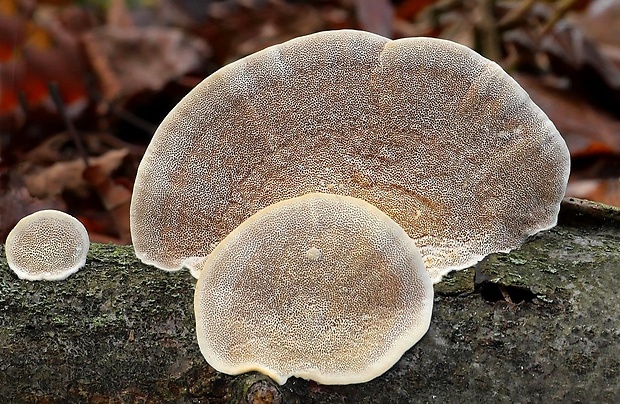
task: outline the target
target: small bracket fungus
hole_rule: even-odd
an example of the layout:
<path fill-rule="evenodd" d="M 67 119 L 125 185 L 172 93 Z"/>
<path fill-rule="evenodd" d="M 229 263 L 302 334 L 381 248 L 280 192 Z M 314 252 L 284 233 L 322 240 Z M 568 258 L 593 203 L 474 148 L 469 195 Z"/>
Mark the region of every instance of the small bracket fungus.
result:
<path fill-rule="evenodd" d="M 365 382 L 382 374 L 425 334 L 429 327 L 433 300 L 433 286 L 417 248 L 402 228 L 377 208 L 357 198 L 319 193 L 313 193 L 274 204 L 260 211 L 245 221 L 222 241 L 204 262 L 196 288 L 194 301 L 197 337 L 201 351 L 210 365 L 223 373 L 238 374 L 257 369 L 282 385 L 292 375 L 327 384 L 348 384 Z"/>
<path fill-rule="evenodd" d="M 8 235 L 5 248 L 8 265 L 16 274 L 19 278 L 29 280 L 62 280 L 76 272 L 85 265 L 86 259 L 90 244 L 86 228 L 75 218 L 63 212 L 54 210 L 41 210 L 21 219 Z"/>
<path fill-rule="evenodd" d="M 204 80 L 175 107 L 158 128 L 139 167 L 131 205 L 131 231 L 136 254 L 143 262 L 168 270 L 181 269 L 184 258 L 209 255 L 211 244 L 218 242 L 254 212 L 276 202 L 314 191 L 359 197 L 382 210 L 401 225 L 418 246 L 435 283 L 448 271 L 469 267 L 489 253 L 514 249 L 528 236 L 555 225 L 569 174 L 569 152 L 555 126 L 517 83 L 496 64 L 464 46 L 449 41 L 430 38 L 389 39 L 365 32 L 342 29 L 305 36 L 268 48 L 226 66 Z"/>

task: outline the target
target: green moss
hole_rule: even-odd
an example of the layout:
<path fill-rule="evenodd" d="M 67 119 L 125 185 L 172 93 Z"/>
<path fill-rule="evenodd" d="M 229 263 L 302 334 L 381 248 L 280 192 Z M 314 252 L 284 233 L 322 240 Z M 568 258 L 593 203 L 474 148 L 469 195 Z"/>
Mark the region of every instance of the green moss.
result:
<path fill-rule="evenodd" d="M 441 282 L 437 283 L 435 286 L 435 294 L 437 295 L 454 296 L 472 291 L 474 287 L 474 267 L 460 271 L 452 272 L 443 277 Z"/>

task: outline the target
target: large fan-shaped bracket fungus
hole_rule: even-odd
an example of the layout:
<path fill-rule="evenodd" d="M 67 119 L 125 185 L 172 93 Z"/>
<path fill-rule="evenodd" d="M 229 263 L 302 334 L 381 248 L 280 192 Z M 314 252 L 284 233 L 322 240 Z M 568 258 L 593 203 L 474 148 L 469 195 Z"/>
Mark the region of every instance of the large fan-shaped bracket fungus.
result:
<path fill-rule="evenodd" d="M 468 48 L 446 40 L 423 38 L 389 39 L 362 31 L 343 30 L 317 33 L 272 46 L 222 68 L 199 84 L 172 110 L 159 127 L 139 167 L 131 206 L 131 230 L 137 256 L 147 263 L 169 270 L 179 269 L 186 257 L 203 257 L 247 217 L 272 203 L 311 192 L 324 192 L 358 197 L 381 209 L 401 225 L 418 246 L 434 281 L 451 270 L 468 267 L 489 253 L 514 249 L 529 235 L 554 226 L 568 178 L 569 158 L 567 147 L 554 126 L 517 83 L 497 65 Z"/>

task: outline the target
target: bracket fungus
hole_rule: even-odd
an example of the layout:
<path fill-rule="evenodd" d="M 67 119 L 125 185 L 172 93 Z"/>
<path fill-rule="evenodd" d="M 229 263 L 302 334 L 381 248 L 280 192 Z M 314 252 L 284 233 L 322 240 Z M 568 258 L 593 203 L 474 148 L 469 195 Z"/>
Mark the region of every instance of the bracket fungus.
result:
<path fill-rule="evenodd" d="M 29 280 L 62 280 L 76 272 L 85 265 L 87 255 L 90 245 L 89 237 L 86 229 L 82 223 L 72 216 L 58 210 L 42 210 L 22 218 L 11 231 L 8 236 L 5 245 L 7 261 L 9 266 L 19 278 Z"/>
<path fill-rule="evenodd" d="M 381 209 L 403 227 L 420 250 L 434 282 L 450 271 L 470 266 L 488 254 L 518 247 L 527 236 L 555 226 L 569 171 L 569 153 L 564 141 L 550 120 L 515 81 L 496 64 L 464 46 L 445 40 L 421 37 L 392 40 L 363 31 L 341 30 L 316 33 L 273 46 L 225 66 L 200 83 L 173 109 L 158 128 L 139 167 L 131 205 L 131 231 L 136 254 L 143 262 L 168 270 L 180 269 L 185 258 L 207 256 L 214 246 L 250 215 L 273 203 L 315 191 L 358 197 Z"/>
<path fill-rule="evenodd" d="M 210 365 L 223 373 L 236 374 L 258 369 L 282 385 L 292 375 L 327 384 L 348 384 L 365 382 L 382 374 L 425 334 L 429 327 L 433 300 L 433 285 L 415 245 L 402 228 L 377 208 L 360 199 L 330 194 L 313 193 L 282 201 L 263 209 L 246 220 L 223 240 L 205 260 L 196 288 L 194 301 L 197 337 L 201 351 Z"/>

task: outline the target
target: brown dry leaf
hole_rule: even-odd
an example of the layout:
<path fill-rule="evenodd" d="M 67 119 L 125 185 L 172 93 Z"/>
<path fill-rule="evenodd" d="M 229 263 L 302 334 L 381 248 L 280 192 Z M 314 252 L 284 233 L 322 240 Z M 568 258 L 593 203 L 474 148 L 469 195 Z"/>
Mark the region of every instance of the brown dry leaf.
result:
<path fill-rule="evenodd" d="M 355 27 L 355 20 L 353 14 L 352 2 L 346 1 L 333 1 L 322 3 L 319 7 L 308 2 L 266 1 L 247 1 L 229 0 L 231 1 L 212 2 L 206 7 L 207 11 L 208 21 L 201 24 L 198 30 L 201 36 L 205 38 L 213 48 L 213 61 L 218 65 L 223 65 L 269 46 L 300 36 L 320 31 Z M 191 9 L 193 14 L 197 14 L 195 9 Z"/>
<path fill-rule="evenodd" d="M 71 161 L 56 163 L 48 167 L 28 167 L 23 174 L 24 182 L 30 194 L 35 197 L 42 198 L 58 195 L 64 191 L 68 190 L 79 195 L 85 196 L 88 192 L 88 188 L 89 184 L 83 178 L 83 173 L 85 169 L 85 163 L 80 159 L 76 159 Z M 100 156 L 89 159 L 89 164 L 97 166 L 108 176 L 121 165 L 123 160 L 129 153 L 128 149 L 124 149 L 112 150 Z"/>
<path fill-rule="evenodd" d="M 513 76 L 530 95 L 532 99 L 549 117 L 554 123 L 566 141 L 573 158 L 596 153 L 620 153 L 620 121 L 604 111 L 600 111 L 583 99 L 568 91 L 546 85 L 539 79 L 520 74 L 513 74 Z"/>
<path fill-rule="evenodd" d="M 606 179 L 595 179 L 577 180 L 569 182 L 566 195 L 596 201 L 610 205 L 620 206 L 620 178 L 610 178 Z"/>
<path fill-rule="evenodd" d="M 82 37 L 87 56 L 96 73 L 105 99 L 111 101 L 123 97 L 128 97 L 146 91 L 159 91 L 169 82 L 201 66 L 210 54 L 209 48 L 203 41 L 175 28 L 157 27 L 149 27 L 129 29 L 121 29 L 111 26 L 105 26 L 93 30 Z"/>
<path fill-rule="evenodd" d="M 0 220 L 0 243 L 4 243 L 8 234 L 18 221 L 24 217 L 39 210 L 50 209 L 65 210 L 67 205 L 57 196 L 44 199 L 39 199 L 31 196 L 25 187 L 13 186 L 6 190 L 0 190 Z"/>
<path fill-rule="evenodd" d="M 68 156 L 63 156 L 62 151 L 66 145 L 73 142 L 70 136 L 67 132 L 63 132 L 51 136 L 47 138 L 20 158 L 21 161 L 30 163 L 34 166 L 43 166 L 55 163 L 56 162 L 66 160 Z"/>
<path fill-rule="evenodd" d="M 409 20 L 415 19 L 420 12 L 429 6 L 435 3 L 439 3 L 439 0 L 404 0 L 397 5 L 396 11 L 397 18 Z"/>
<path fill-rule="evenodd" d="M 393 32 L 394 8 L 389 0 L 376 0 L 372 1 L 362 0 L 355 0 L 356 13 L 357 19 L 361 29 L 389 38 L 392 38 Z"/>
<path fill-rule="evenodd" d="M 134 26 L 133 21 L 127 7 L 126 0 L 110 0 L 110 1 L 107 13 L 107 22 L 109 26 L 113 26 L 119 28 L 130 28 Z"/>
<path fill-rule="evenodd" d="M 22 162 L 27 162 L 34 166 L 47 166 L 56 162 L 65 161 L 74 158 L 77 154 L 74 141 L 68 132 L 61 132 L 48 137 L 40 143 L 34 148 L 30 150 L 23 155 L 15 156 Z M 101 155 L 112 149 L 128 149 L 130 155 L 140 158 L 144 154 L 145 146 L 135 145 L 122 140 L 108 132 L 101 132 L 86 132 L 80 133 L 80 137 L 90 154 Z"/>
<path fill-rule="evenodd" d="M 110 215 L 115 227 L 118 238 L 117 244 L 127 244 L 131 243 L 129 220 L 131 198 L 132 194 L 131 190 L 117 183 L 111 179 L 105 168 L 98 165 L 90 165 L 84 172 L 84 179 L 90 183 L 96 191 L 106 210 Z"/>
<path fill-rule="evenodd" d="M 541 49 L 548 57 L 554 72 L 564 74 L 571 78 L 572 84 L 596 93 L 598 97 L 620 100 L 620 67 L 602 53 L 595 42 L 587 38 L 578 27 L 567 24 L 558 24 L 553 30 L 541 40 Z M 617 111 L 619 108 L 611 108 Z"/>
<path fill-rule="evenodd" d="M 616 66 L 620 66 L 620 2 L 617 0 L 597 0 L 590 5 L 585 13 L 577 13 L 571 16 L 571 20 L 579 27 L 580 27 L 587 37 L 595 42 L 602 53 L 614 62 Z"/>

